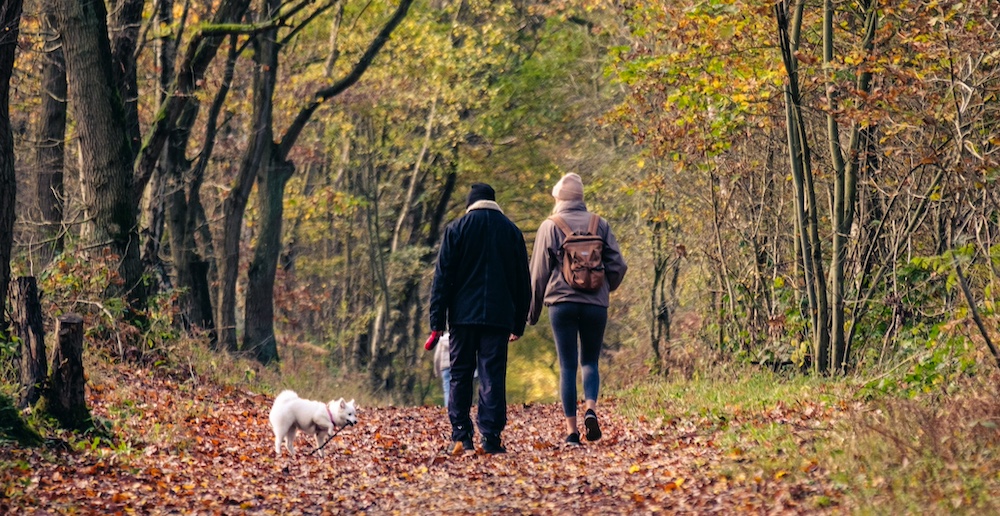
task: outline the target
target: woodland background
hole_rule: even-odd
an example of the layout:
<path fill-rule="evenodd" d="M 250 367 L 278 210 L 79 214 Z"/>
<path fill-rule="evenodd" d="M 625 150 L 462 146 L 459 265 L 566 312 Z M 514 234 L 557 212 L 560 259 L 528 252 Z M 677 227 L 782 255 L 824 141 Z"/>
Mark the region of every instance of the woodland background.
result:
<path fill-rule="evenodd" d="M 133 0 L 6 0 L 0 14 L 0 300 L 14 277 L 37 276 L 48 330 L 62 312 L 83 314 L 92 361 L 158 366 L 194 360 L 181 352 L 192 342 L 207 368 L 238 357 L 245 382 L 266 377 L 273 387 L 314 385 L 317 374 L 369 404 L 420 405 L 441 400 L 422 342 L 427 332 L 426 302 L 439 237 L 445 225 L 462 214 L 468 184 L 483 180 L 495 186 L 500 204 L 530 242 L 552 206 L 550 188 L 563 173 L 576 172 L 585 179 L 587 207 L 610 220 L 631 270 L 612 300 L 603 371 L 608 388 L 629 389 L 651 382 L 695 382 L 737 370 L 832 381 L 864 400 L 916 400 L 938 410 L 993 376 L 1000 362 L 996 346 L 1000 155 L 1000 3 L 991 0 L 565 1 Z M 509 376 L 512 402 L 554 401 L 557 367 L 546 319 L 512 346 Z M 1000 410 L 995 398 L 967 427 L 988 441 L 995 437 Z M 2 351 L 5 364 L 17 364 L 20 347 L 8 330 Z M 16 367 L 7 367 L 12 399 L 18 398 Z M 1000 480 L 986 475 L 987 493 Z"/>

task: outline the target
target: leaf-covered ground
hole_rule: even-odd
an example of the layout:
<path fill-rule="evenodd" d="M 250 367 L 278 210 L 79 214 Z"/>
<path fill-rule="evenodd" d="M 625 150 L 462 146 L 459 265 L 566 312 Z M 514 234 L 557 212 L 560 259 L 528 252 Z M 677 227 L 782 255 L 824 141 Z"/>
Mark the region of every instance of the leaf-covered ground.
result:
<path fill-rule="evenodd" d="M 114 422 L 118 438 L 70 444 L 55 439 L 37 450 L 0 445 L 0 513 L 35 514 L 71 513 L 208 514 L 317 514 L 334 513 L 403 514 L 458 513 L 596 514 L 697 513 L 814 513 L 835 508 L 839 497 L 819 468 L 803 468 L 791 475 L 727 473 L 740 459 L 713 441 L 713 432 L 684 425 L 629 421 L 617 413 L 615 399 L 602 405 L 603 440 L 574 448 L 562 445 L 561 409 L 556 405 L 511 405 L 504 437 L 507 455 L 447 454 L 449 427 L 443 407 L 360 407 L 359 424 L 340 433 L 325 449 L 325 458 L 301 452 L 312 450 L 312 440 L 299 434 L 297 459 L 275 458 L 267 415 L 271 400 L 268 396 L 203 383 L 193 378 L 171 378 L 139 370 L 91 384 L 87 397 L 95 416 Z M 122 404 L 118 387 L 125 385 L 135 403 Z M 809 415 L 773 415 L 776 422 L 793 416 L 800 425 Z"/>

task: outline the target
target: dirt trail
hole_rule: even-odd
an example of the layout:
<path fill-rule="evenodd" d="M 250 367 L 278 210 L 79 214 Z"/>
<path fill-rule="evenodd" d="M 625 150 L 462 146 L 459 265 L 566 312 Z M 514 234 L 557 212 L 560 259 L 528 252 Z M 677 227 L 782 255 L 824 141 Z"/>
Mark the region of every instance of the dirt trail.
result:
<path fill-rule="evenodd" d="M 511 405 L 504 437 L 507 455 L 465 454 L 451 457 L 444 452 L 450 430 L 443 407 L 392 408 L 361 407 L 358 425 L 341 432 L 325 449 L 326 457 L 305 456 L 313 442 L 300 435 L 296 442 L 301 454 L 295 459 L 275 459 L 271 432 L 266 420 L 271 398 L 239 390 L 174 380 L 137 372 L 111 383 L 93 385 L 88 397 L 95 415 L 132 427 L 117 434 L 142 435 L 142 441 L 101 442 L 73 450 L 58 446 L 30 450 L 0 446 L 0 460 L 6 470 L 0 474 L 0 512 L 27 514 L 71 513 L 210 514 L 323 514 L 327 513 L 410 514 L 448 513 L 453 514 L 645 514 L 663 511 L 670 513 L 816 513 L 814 496 L 837 498 L 816 474 L 797 481 L 784 478 L 745 478 L 720 474 L 727 459 L 709 435 L 627 421 L 618 415 L 612 399 L 601 408 L 604 439 L 575 448 L 562 445 L 561 410 L 557 405 Z M 123 381 L 136 403 L 126 409 L 108 409 L 121 393 L 112 391 Z"/>

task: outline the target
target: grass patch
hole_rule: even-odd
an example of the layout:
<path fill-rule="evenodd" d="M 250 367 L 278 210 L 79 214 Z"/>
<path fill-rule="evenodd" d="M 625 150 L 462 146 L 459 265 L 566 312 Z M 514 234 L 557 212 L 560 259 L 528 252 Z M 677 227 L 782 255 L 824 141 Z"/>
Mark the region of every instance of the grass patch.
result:
<path fill-rule="evenodd" d="M 916 398 L 887 398 L 871 403 L 867 410 L 852 414 L 849 423 L 852 434 L 843 436 L 844 457 L 834 472 L 834 478 L 851 486 L 851 495 L 859 506 L 881 507 L 888 506 L 907 512 L 990 514 L 1000 514 L 1000 375 L 992 373 L 956 382 L 955 394 L 930 393 Z"/>
<path fill-rule="evenodd" d="M 785 478 L 801 482 L 820 481 L 832 483 L 840 494 L 839 500 L 815 498 L 810 501 L 816 509 L 836 503 L 853 512 L 868 513 L 874 512 L 1000 514 L 1000 375 L 994 374 L 965 378 L 963 385 L 916 398 L 889 397 L 869 401 L 859 394 L 864 383 L 854 379 L 785 375 L 762 371 L 730 368 L 682 381 L 652 380 L 616 392 L 627 416 L 658 422 L 665 438 L 694 438 L 712 442 L 725 457 L 710 473 L 736 481 L 759 478 Z"/>

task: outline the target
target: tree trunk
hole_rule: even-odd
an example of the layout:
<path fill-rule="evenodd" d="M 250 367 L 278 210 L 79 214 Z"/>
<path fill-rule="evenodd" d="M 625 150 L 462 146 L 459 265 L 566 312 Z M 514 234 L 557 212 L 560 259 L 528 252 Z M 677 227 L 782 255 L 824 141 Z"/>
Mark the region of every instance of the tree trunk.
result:
<path fill-rule="evenodd" d="M 786 120 L 790 166 L 795 190 L 796 222 L 802 248 L 803 268 L 810 307 L 813 337 L 813 364 L 818 372 L 825 373 L 829 365 L 829 339 L 826 289 L 822 264 L 822 255 L 819 243 L 817 208 L 812 174 L 810 153 L 801 106 L 796 58 L 794 57 L 802 14 L 802 3 L 798 4 L 794 19 L 789 23 L 784 3 L 780 2 L 774 6 L 778 24 L 782 58 L 785 66 L 788 81 L 785 87 Z"/>
<path fill-rule="evenodd" d="M 170 232 L 165 232 L 169 215 L 168 198 L 173 197 L 166 192 L 173 192 L 171 171 L 173 163 L 171 159 L 171 145 L 180 138 L 171 131 L 166 151 L 161 155 L 155 171 L 148 181 L 143 209 L 143 220 L 147 224 L 143 232 L 144 241 L 142 252 L 142 260 L 147 270 L 156 271 L 154 284 L 156 289 L 168 289 L 175 285 L 181 293 L 179 323 L 183 326 L 187 320 L 183 307 L 189 292 L 190 285 L 183 283 L 184 277 L 177 264 L 174 264 L 176 275 L 172 283 L 161 256 L 164 234 L 175 237 L 173 227 Z M 174 63 L 176 59 L 176 37 L 172 32 L 157 38 L 155 47 L 156 61 L 159 72 L 159 95 L 157 99 L 159 109 L 163 108 L 169 98 L 167 94 L 175 77 Z M 155 18 L 153 22 L 162 27 L 173 27 L 173 2 L 169 0 L 160 0 L 154 14 Z M 133 146 L 133 151 L 138 155 L 140 144 Z"/>
<path fill-rule="evenodd" d="M 67 112 L 67 89 L 64 57 L 53 10 L 49 0 L 44 3 L 41 17 L 42 33 L 45 38 L 42 77 L 42 93 L 36 152 L 38 171 L 35 194 L 41 217 L 41 235 L 43 242 L 40 252 L 43 267 L 56 255 L 64 250 L 64 233 L 62 227 L 63 214 L 65 147 Z"/>
<path fill-rule="evenodd" d="M 283 196 L 286 184 L 294 170 L 290 164 L 276 165 L 263 167 L 258 177 L 257 203 L 260 220 L 258 237 L 249 266 L 247 281 L 245 322 L 246 326 L 243 349 L 250 353 L 260 362 L 266 364 L 279 359 L 278 355 L 274 327 L 274 304 L 273 299 L 276 269 L 282 246 Z"/>
<path fill-rule="evenodd" d="M 401 206 L 391 237 L 389 252 L 390 257 L 399 250 L 399 244 L 405 222 L 411 213 L 418 190 L 422 190 L 422 182 L 420 178 L 421 167 L 429 148 L 432 134 L 437 102 L 436 95 L 432 100 L 425 126 L 424 140 L 409 178 L 407 192 Z M 384 322 L 385 318 L 390 315 L 386 312 L 392 300 L 388 299 L 394 279 L 394 270 L 386 270 L 385 289 L 386 302 L 379 305 L 376 314 L 372 339 L 372 349 L 382 346 L 385 336 L 383 330 L 388 327 Z M 378 202 L 377 194 L 374 202 Z"/>
<path fill-rule="evenodd" d="M 0 25 L 3 29 L 0 33 L 0 334 L 4 334 L 8 326 L 6 312 L 3 308 L 6 304 L 10 274 L 10 261 L 12 249 L 16 202 L 16 181 L 13 137 L 9 117 L 10 83 L 18 41 L 22 6 L 21 0 L 7 0 L 0 7 Z"/>
<path fill-rule="evenodd" d="M 82 357 L 84 329 L 82 316 L 74 314 L 68 314 L 58 317 L 56 326 L 57 344 L 53 354 L 51 384 L 46 399 L 46 409 L 64 428 L 81 430 L 92 427 L 91 417 L 85 401 L 85 375 Z"/>
<path fill-rule="evenodd" d="M 273 126 L 270 115 L 262 122 L 267 125 L 255 125 L 255 132 L 266 147 L 257 176 L 258 190 L 258 203 L 261 208 L 260 236 L 249 268 L 246 305 L 246 332 L 243 347 L 251 351 L 263 364 L 278 359 L 273 324 L 273 298 L 274 278 L 281 249 L 281 233 L 284 189 L 294 170 L 294 164 L 288 160 L 288 155 L 311 116 L 323 102 L 340 94 L 360 79 L 406 14 L 413 0 L 402 0 L 395 12 L 353 67 L 350 73 L 330 87 L 316 92 L 312 101 L 300 111 L 277 144 L 272 145 Z M 258 37 L 257 52 L 261 63 L 266 63 L 259 71 L 259 81 L 267 81 L 272 95 L 277 72 L 279 46 L 276 40 L 277 29 L 263 31 Z M 273 16 L 281 6 L 281 0 L 267 0 L 268 12 Z M 254 99 L 271 104 L 271 95 Z"/>
<path fill-rule="evenodd" d="M 88 230 L 92 246 L 109 248 L 119 259 L 118 271 L 125 284 L 110 291 L 113 295 L 125 294 L 134 314 L 145 309 L 146 293 L 141 279 L 142 269 L 140 261 L 136 211 L 138 206 L 133 194 L 131 147 L 125 128 L 127 123 L 124 105 L 115 85 L 111 52 L 106 23 L 107 15 L 103 0 L 55 0 L 58 23 L 63 37 L 69 95 L 80 143 L 83 186 L 87 204 Z"/>
<path fill-rule="evenodd" d="M 861 133 L 857 124 L 852 125 L 848 147 L 849 163 L 845 163 L 844 155 L 840 146 L 840 129 L 834 114 L 839 110 L 833 84 L 833 77 L 828 77 L 828 133 L 831 157 L 835 174 L 834 209 L 831 218 L 833 222 L 833 243 L 831 268 L 832 309 L 831 326 L 831 371 L 846 373 L 849 357 L 847 353 L 849 347 L 845 333 L 846 321 L 845 304 L 847 240 L 853 224 L 855 206 L 857 202 L 857 176 L 859 168 L 859 152 Z M 824 0 L 823 63 L 831 66 L 833 59 L 833 23 L 834 10 L 832 0 Z M 864 35 L 861 46 L 867 54 L 872 51 L 877 23 L 877 9 L 873 2 L 868 8 Z M 857 83 L 858 91 L 868 94 L 871 88 L 871 72 L 865 71 L 859 75 Z"/>
<path fill-rule="evenodd" d="M 114 8 L 112 14 L 112 39 L 111 43 L 113 69 L 115 73 L 115 82 L 125 109 L 126 132 L 129 142 L 133 160 L 139 150 L 141 141 L 138 108 L 138 91 L 135 53 L 137 48 L 144 4 L 146 0 L 121 0 L 112 3 Z"/>
<path fill-rule="evenodd" d="M 19 277 L 12 283 L 11 304 L 13 319 L 13 333 L 19 340 L 21 394 L 19 398 L 19 408 L 24 408 L 38 402 L 47 375 L 46 354 L 42 313 L 36 281 L 35 277 Z"/>
<path fill-rule="evenodd" d="M 272 120 L 273 98 L 275 83 L 275 72 L 268 70 L 276 66 L 262 50 L 259 42 L 254 51 L 254 65 L 253 110 L 251 130 L 252 137 L 240 165 L 232 189 L 223 204 L 222 253 L 219 263 L 218 324 L 220 347 L 231 352 L 239 350 L 236 330 L 236 287 L 238 276 L 242 224 L 245 210 L 257 171 L 261 169 L 265 156 L 269 156 L 273 149 Z"/>

